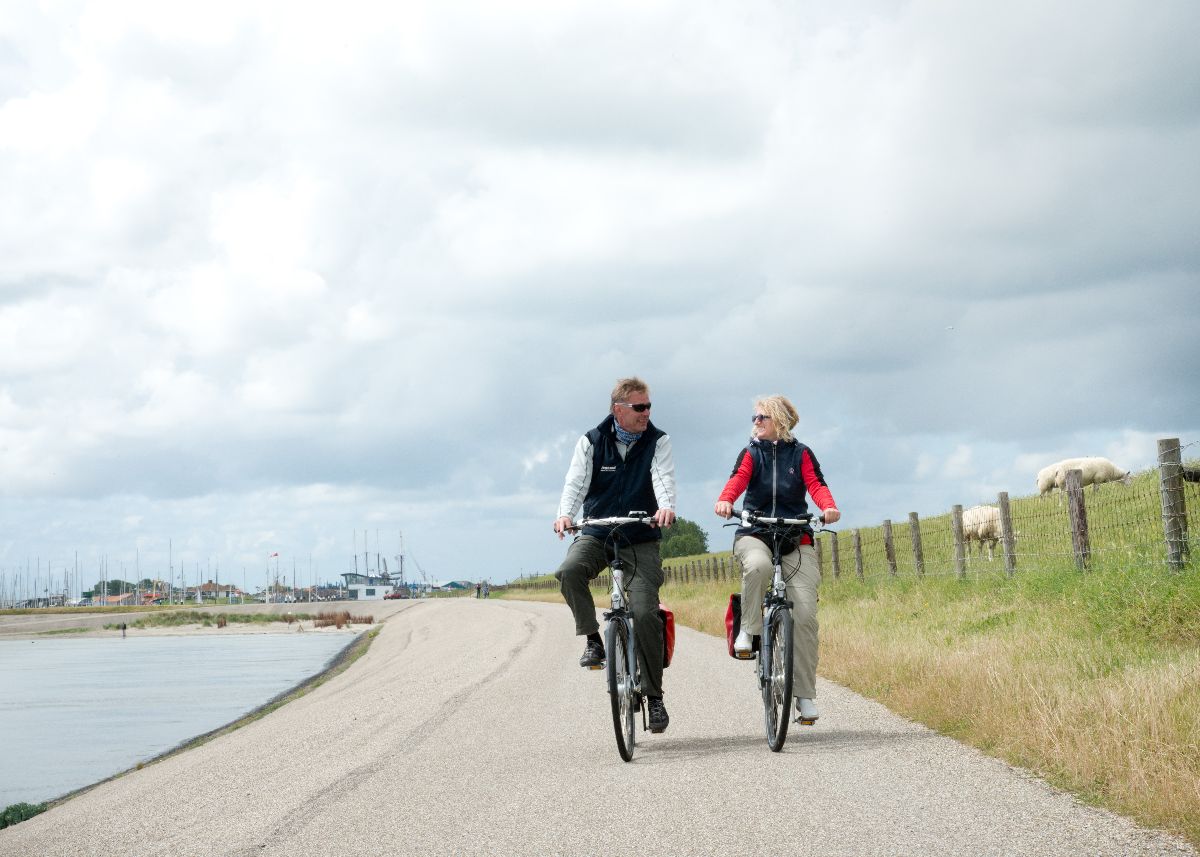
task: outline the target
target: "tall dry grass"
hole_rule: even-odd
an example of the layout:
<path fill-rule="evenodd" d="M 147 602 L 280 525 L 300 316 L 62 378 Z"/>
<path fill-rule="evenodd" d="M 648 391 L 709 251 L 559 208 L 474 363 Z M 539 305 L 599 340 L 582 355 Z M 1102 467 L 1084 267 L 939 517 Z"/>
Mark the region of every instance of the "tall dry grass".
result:
<path fill-rule="evenodd" d="M 1040 775 L 1090 802 L 1127 814 L 1145 824 L 1171 830 L 1200 845 L 1200 583 L 1196 571 L 1173 577 L 1155 568 L 1089 575 L 1030 575 L 1011 580 L 826 585 L 821 610 L 821 673 L 910 717 Z"/>

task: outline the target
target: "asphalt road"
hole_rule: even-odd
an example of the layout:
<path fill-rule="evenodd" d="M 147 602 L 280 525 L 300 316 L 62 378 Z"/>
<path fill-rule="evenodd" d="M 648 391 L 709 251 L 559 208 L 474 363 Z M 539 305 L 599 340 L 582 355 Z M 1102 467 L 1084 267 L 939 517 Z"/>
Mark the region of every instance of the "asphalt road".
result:
<path fill-rule="evenodd" d="M 821 721 L 811 728 L 794 727 L 782 754 L 768 752 L 750 665 L 727 657 L 723 641 L 680 628 L 675 661 L 664 677 L 672 725 L 664 735 L 644 735 L 632 764 L 619 760 L 602 674 L 577 667 L 581 645 L 562 605 L 459 598 L 399 603 L 366 656 L 318 690 L 229 735 L 97 787 L 31 820 L 0 832 L 0 855 L 415 855 L 608 855 L 621 852 L 660 855 L 1155 855 L 1196 853 L 1182 842 L 1074 801 L 1031 776 L 897 717 L 880 706 L 829 683 L 820 684 Z"/>

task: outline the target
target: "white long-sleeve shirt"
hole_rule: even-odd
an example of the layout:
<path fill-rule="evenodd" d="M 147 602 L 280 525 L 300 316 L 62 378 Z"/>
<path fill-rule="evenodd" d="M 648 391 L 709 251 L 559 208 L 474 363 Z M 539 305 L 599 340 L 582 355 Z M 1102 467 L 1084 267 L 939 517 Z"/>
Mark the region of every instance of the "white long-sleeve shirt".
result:
<path fill-rule="evenodd" d="M 593 446 L 585 433 L 576 445 L 566 478 L 558 509 L 557 518 L 567 517 L 574 521 L 583 504 L 591 483 L 593 463 Z M 663 434 L 658 439 L 651 463 L 651 475 L 652 485 L 659 508 L 675 511 L 676 487 L 672 448 L 669 435 Z M 617 449 L 623 460 L 626 456 L 629 445 L 617 442 Z"/>

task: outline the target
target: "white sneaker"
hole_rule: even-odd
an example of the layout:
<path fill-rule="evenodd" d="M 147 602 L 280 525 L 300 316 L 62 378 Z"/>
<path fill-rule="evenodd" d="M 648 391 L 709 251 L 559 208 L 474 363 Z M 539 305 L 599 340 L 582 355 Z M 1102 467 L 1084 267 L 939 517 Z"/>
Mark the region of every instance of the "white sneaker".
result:
<path fill-rule="evenodd" d="M 734 650 L 735 654 L 751 654 L 753 647 L 752 636 L 744 630 L 740 630 L 734 642 Z"/>
<path fill-rule="evenodd" d="M 803 698 L 797 697 L 797 718 L 802 725 L 812 725 L 820 717 L 819 712 L 814 700 L 810 698 Z"/>

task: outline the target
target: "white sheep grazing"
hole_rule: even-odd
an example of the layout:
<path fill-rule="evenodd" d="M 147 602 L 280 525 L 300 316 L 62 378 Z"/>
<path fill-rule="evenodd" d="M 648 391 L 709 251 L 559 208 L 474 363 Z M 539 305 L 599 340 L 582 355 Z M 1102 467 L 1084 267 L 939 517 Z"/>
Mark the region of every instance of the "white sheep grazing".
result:
<path fill-rule="evenodd" d="M 1054 490 L 1059 466 L 1067 462 L 1059 462 L 1042 468 L 1038 473 L 1036 479 L 1037 490 L 1040 496 L 1044 496 Z"/>
<path fill-rule="evenodd" d="M 999 510 L 996 506 L 980 505 L 965 510 L 962 514 L 963 534 L 968 556 L 970 556 L 972 541 L 978 541 L 981 556 L 985 541 L 987 544 L 989 561 L 994 560 L 994 549 L 1000 538 L 1000 515 Z"/>
<path fill-rule="evenodd" d="M 1066 472 L 1075 468 L 1081 471 L 1081 486 L 1094 485 L 1094 491 L 1098 490 L 1098 485 L 1103 482 L 1120 481 L 1124 484 L 1129 484 L 1131 476 L 1129 471 L 1123 471 L 1106 458 L 1100 457 L 1078 457 L 1066 459 L 1041 469 L 1037 476 L 1037 487 L 1040 495 L 1044 496 L 1054 490 L 1065 491 Z"/>
<path fill-rule="evenodd" d="M 1055 488 L 1061 491 L 1065 491 L 1066 478 L 1068 470 L 1077 469 L 1081 471 L 1080 483 L 1082 488 L 1093 484 L 1093 492 L 1098 491 L 1101 483 L 1118 481 L 1126 485 L 1130 484 L 1132 478 L 1130 471 L 1119 468 L 1112 462 L 1106 458 L 1100 457 L 1088 457 L 1068 460 L 1069 466 L 1060 466 L 1055 477 Z"/>

